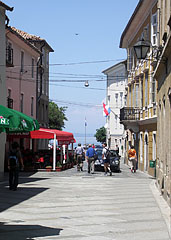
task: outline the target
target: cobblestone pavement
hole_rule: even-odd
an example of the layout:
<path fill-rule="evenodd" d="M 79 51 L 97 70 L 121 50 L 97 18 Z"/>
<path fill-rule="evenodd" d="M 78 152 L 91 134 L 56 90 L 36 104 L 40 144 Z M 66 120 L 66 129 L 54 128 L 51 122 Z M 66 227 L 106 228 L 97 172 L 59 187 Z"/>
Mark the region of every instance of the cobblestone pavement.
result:
<path fill-rule="evenodd" d="M 87 171 L 81 172 L 77 172 L 75 168 L 61 172 L 38 172 L 34 174 L 20 173 L 20 183 L 17 191 L 9 191 L 6 178 L 0 182 L 0 240 L 9 240 L 13 239 L 20 240 L 33 239 L 37 240 L 44 239 L 52 240 L 56 239 L 77 240 L 160 240 L 169 240 L 169 219 L 165 218 L 162 210 L 159 205 L 160 195 L 155 193 L 155 187 L 154 180 L 147 175 L 138 171 L 133 175 L 126 165 L 121 165 L 122 173 L 113 173 L 113 176 L 104 176 L 104 173 L 98 172 L 92 175 L 88 175 Z M 167 214 L 170 208 L 165 204 L 162 206 Z"/>

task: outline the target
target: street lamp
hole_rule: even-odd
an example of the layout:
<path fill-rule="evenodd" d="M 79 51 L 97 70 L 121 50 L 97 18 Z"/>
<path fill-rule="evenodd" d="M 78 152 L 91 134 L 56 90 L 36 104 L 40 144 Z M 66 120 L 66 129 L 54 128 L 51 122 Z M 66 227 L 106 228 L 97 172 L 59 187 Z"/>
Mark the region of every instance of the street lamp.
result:
<path fill-rule="evenodd" d="M 85 82 L 84 86 L 87 87 L 89 86 L 88 80 L 86 81 Z"/>
<path fill-rule="evenodd" d="M 143 38 L 142 40 L 140 40 L 133 46 L 135 54 L 136 54 L 137 59 L 145 59 L 149 50 L 151 45 L 149 41 L 145 41 Z"/>

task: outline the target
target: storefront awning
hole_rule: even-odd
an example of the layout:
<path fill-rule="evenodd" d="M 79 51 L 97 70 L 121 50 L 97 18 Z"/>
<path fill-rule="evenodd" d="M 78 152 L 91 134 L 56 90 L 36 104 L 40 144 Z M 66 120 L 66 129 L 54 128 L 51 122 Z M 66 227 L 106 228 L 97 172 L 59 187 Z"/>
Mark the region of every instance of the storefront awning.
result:
<path fill-rule="evenodd" d="M 40 128 L 39 130 L 31 131 L 30 133 L 30 137 L 33 139 L 54 139 L 54 134 L 56 134 L 56 139 L 59 141 L 64 142 L 62 141 L 67 141 L 68 143 L 75 142 L 75 141 L 74 137 L 72 133 L 58 130 L 54 129 L 52 129 Z"/>
<path fill-rule="evenodd" d="M 30 134 L 30 138 L 35 139 L 54 139 L 53 152 L 53 169 L 55 172 L 56 162 L 56 140 L 58 140 L 58 144 L 61 145 L 65 145 L 63 144 L 69 145 L 71 143 L 76 142 L 72 133 L 58 130 L 54 129 L 50 129 L 40 128 L 39 130 L 31 131 Z"/>

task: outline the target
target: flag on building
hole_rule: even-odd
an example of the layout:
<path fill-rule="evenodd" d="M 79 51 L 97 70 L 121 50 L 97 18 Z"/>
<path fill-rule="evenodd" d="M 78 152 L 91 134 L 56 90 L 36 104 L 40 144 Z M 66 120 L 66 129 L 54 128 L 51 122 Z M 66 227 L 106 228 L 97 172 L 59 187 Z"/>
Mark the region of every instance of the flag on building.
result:
<path fill-rule="evenodd" d="M 103 102 L 103 112 L 105 117 L 106 117 L 110 114 L 111 110 L 109 107 L 107 107 Z"/>

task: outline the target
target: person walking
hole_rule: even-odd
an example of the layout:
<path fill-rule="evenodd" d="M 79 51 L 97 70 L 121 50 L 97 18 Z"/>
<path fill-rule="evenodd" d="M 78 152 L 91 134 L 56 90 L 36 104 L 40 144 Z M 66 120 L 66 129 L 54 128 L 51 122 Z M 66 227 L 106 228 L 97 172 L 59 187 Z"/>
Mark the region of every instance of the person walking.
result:
<path fill-rule="evenodd" d="M 80 143 L 78 143 L 78 146 L 75 150 L 76 157 L 77 163 L 77 171 L 81 171 L 79 170 L 83 171 L 83 159 L 84 151 L 83 146 L 82 148 Z"/>
<path fill-rule="evenodd" d="M 136 168 L 137 158 L 136 151 L 133 145 L 132 145 L 130 150 L 128 152 L 128 158 L 130 162 L 131 168 L 131 172 L 136 172 Z"/>
<path fill-rule="evenodd" d="M 107 149 L 107 144 L 105 143 L 103 143 L 102 157 L 104 164 L 104 168 L 105 174 L 107 177 L 107 173 L 109 170 L 110 176 L 112 176 L 112 172 L 110 168 L 110 152 L 108 148 Z"/>
<path fill-rule="evenodd" d="M 86 152 L 86 156 L 88 164 L 88 173 L 90 173 L 94 174 L 94 155 L 96 154 L 95 149 L 91 146 L 93 145 L 89 144 L 89 147 L 87 151 Z"/>
<path fill-rule="evenodd" d="M 120 146 L 116 145 L 116 152 L 118 156 L 119 154 L 119 147 Z"/>
<path fill-rule="evenodd" d="M 9 154 L 8 161 L 9 177 L 9 190 L 10 190 L 16 191 L 17 190 L 19 174 L 19 168 L 21 163 L 22 170 L 24 168 L 23 159 L 21 153 L 19 149 L 19 144 L 17 142 L 13 142 L 12 144 L 12 148 Z"/>

